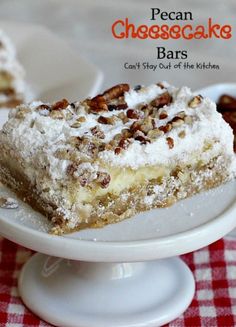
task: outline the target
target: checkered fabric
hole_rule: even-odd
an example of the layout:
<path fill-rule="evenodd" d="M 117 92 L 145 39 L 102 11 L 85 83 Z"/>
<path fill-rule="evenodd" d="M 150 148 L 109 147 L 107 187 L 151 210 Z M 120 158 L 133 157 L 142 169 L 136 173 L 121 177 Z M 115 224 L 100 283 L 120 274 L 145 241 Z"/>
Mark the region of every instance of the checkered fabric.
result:
<path fill-rule="evenodd" d="M 182 256 L 182 258 L 188 265 L 194 274 L 196 282 L 196 294 L 190 306 L 184 314 L 177 319 L 166 326 L 173 327 L 188 326 L 195 327 L 236 326 L 236 239 L 225 238 L 207 247 L 195 252 Z M 17 286 L 17 279 L 22 266 L 32 254 L 32 252 L 5 239 L 0 238 L 0 327 L 18 327 L 23 326 L 25 327 L 52 326 L 44 322 L 30 312 L 22 303 L 19 297 Z"/>

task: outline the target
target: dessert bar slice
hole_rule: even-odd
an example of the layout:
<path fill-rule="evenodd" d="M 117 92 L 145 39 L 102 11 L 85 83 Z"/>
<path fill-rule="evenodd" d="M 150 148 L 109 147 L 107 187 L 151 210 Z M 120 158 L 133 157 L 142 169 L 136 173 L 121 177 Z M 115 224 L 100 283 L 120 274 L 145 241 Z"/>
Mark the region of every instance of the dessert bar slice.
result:
<path fill-rule="evenodd" d="M 165 207 L 203 190 L 218 186 L 234 177 L 236 164 L 233 149 L 233 134 L 230 127 L 216 110 L 216 106 L 210 99 L 195 95 L 186 87 L 176 88 L 164 82 L 146 87 L 137 86 L 132 90 L 128 84 L 120 84 L 91 99 L 70 104 L 64 99 L 53 104 L 47 104 L 39 102 L 19 106 L 10 113 L 9 119 L 0 133 L 0 144 L 1 148 L 0 167 L 1 179 L 32 206 L 48 216 L 54 225 L 52 232 L 57 235 L 88 227 L 99 227 L 122 220 L 142 211 L 158 207 Z"/>
<path fill-rule="evenodd" d="M 24 102 L 25 95 L 25 86 L 24 77 L 25 73 L 22 66 L 21 66 L 16 57 L 16 52 L 13 44 L 6 34 L 0 29 L 0 107 L 13 107 Z"/>

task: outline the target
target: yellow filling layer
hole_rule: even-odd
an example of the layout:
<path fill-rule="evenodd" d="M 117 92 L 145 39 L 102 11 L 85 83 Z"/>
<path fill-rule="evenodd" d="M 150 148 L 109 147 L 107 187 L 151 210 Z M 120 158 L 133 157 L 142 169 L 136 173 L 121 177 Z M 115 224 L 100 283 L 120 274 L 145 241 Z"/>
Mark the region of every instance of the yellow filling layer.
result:
<path fill-rule="evenodd" d="M 101 185 L 94 185 L 90 188 L 80 187 L 78 191 L 78 183 L 76 183 L 76 186 L 71 185 L 70 191 L 71 197 L 71 201 L 74 202 L 80 201 L 81 202 L 91 202 L 95 197 L 99 197 L 111 193 L 115 195 L 119 195 L 123 190 L 143 183 L 148 180 L 156 179 L 161 178 L 169 174 L 171 172 L 166 167 L 158 166 L 160 167 L 154 166 L 156 167 L 143 167 L 139 169 L 135 170 L 128 168 L 122 168 L 124 169 L 107 167 L 106 171 L 110 174 L 111 177 L 110 186 L 104 189 L 99 186 Z"/>

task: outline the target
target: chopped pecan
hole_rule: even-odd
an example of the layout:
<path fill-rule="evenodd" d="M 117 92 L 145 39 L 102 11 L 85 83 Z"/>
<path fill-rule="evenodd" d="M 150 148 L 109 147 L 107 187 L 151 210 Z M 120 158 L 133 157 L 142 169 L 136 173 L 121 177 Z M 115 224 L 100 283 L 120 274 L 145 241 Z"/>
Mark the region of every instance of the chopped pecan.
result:
<path fill-rule="evenodd" d="M 168 122 L 165 126 L 161 126 L 160 125 L 159 130 L 164 132 L 165 133 L 169 132 L 172 128 L 172 125 L 169 123 Z"/>
<path fill-rule="evenodd" d="M 116 147 L 114 151 L 116 155 L 120 154 L 120 153 L 122 149 L 120 147 Z"/>
<path fill-rule="evenodd" d="M 118 115 L 118 116 L 122 121 L 124 124 L 128 122 L 129 120 L 125 113 L 124 112 L 120 112 Z"/>
<path fill-rule="evenodd" d="M 76 137 L 75 144 L 76 148 L 82 152 L 86 155 L 92 156 L 96 156 L 96 155 L 98 152 L 99 146 L 93 142 L 89 139 L 88 138 L 84 138 Z"/>
<path fill-rule="evenodd" d="M 154 139 L 164 134 L 165 133 L 157 128 L 154 129 L 149 131 L 147 135 L 149 138 Z"/>
<path fill-rule="evenodd" d="M 88 103 L 90 107 L 90 111 L 94 113 L 101 112 L 99 111 L 118 110 L 125 109 L 127 108 L 127 104 L 125 103 L 114 105 L 111 104 L 109 108 L 107 102 L 113 99 L 118 98 L 124 94 L 124 92 L 128 91 L 129 89 L 129 85 L 127 84 L 119 84 L 107 90 L 102 94 L 100 94 L 90 100 L 88 100 Z"/>
<path fill-rule="evenodd" d="M 117 105 L 113 104 L 108 104 L 108 110 L 110 111 L 117 110 Z"/>
<path fill-rule="evenodd" d="M 191 124 L 193 120 L 191 116 L 185 116 L 184 121 L 186 124 Z"/>
<path fill-rule="evenodd" d="M 62 110 L 68 107 L 69 105 L 69 103 L 67 99 L 63 99 L 57 102 L 52 105 L 51 110 Z"/>
<path fill-rule="evenodd" d="M 132 135 L 131 131 L 130 130 L 130 129 L 125 128 L 123 129 L 122 129 L 121 133 L 122 131 L 122 137 L 126 138 L 130 138 Z"/>
<path fill-rule="evenodd" d="M 28 108 L 26 107 L 20 107 L 17 112 L 16 111 L 15 118 L 21 119 L 26 117 L 24 116 L 28 115 L 26 114 L 29 113 L 32 111 Z"/>
<path fill-rule="evenodd" d="M 77 177 L 79 182 L 82 187 L 84 187 L 90 183 L 90 173 L 86 171 L 84 172 L 79 176 Z"/>
<path fill-rule="evenodd" d="M 118 110 L 123 110 L 128 108 L 128 107 L 127 103 L 119 103 L 117 104 L 108 104 L 108 109 L 109 111 Z"/>
<path fill-rule="evenodd" d="M 74 128 L 79 128 L 81 125 L 82 124 L 78 121 L 76 121 L 69 127 Z"/>
<path fill-rule="evenodd" d="M 136 110 L 132 109 L 128 109 L 126 113 L 127 117 L 131 119 L 138 119 L 140 116 L 138 112 Z"/>
<path fill-rule="evenodd" d="M 146 117 L 146 118 L 142 120 L 141 127 L 141 131 L 145 133 L 146 134 L 151 130 L 155 128 L 155 120 L 151 117 L 150 116 Z"/>
<path fill-rule="evenodd" d="M 108 111 L 108 107 L 106 101 L 103 97 L 104 96 L 99 95 L 88 101 L 89 107 L 90 105 L 90 111 L 93 113 L 97 113 L 103 111 Z"/>
<path fill-rule="evenodd" d="M 53 119 L 60 119 L 58 120 L 63 119 L 65 118 L 63 112 L 62 112 L 58 110 L 55 110 L 51 111 L 49 116 Z"/>
<path fill-rule="evenodd" d="M 168 116 L 168 115 L 166 111 L 162 111 L 159 115 L 159 119 L 164 120 L 162 119 L 166 119 Z"/>
<path fill-rule="evenodd" d="M 181 111 L 177 113 L 176 116 L 176 117 L 183 118 L 181 119 L 185 118 L 186 114 L 185 111 Z"/>
<path fill-rule="evenodd" d="M 73 162 L 74 163 L 69 164 L 67 168 L 67 174 L 71 176 L 73 176 L 78 167 L 78 164 Z"/>
<path fill-rule="evenodd" d="M 160 108 L 166 105 L 169 105 L 171 103 L 172 99 L 171 95 L 167 92 L 164 93 L 160 95 L 155 99 L 151 102 L 151 105 L 159 109 Z"/>
<path fill-rule="evenodd" d="M 110 124 L 110 125 L 114 124 L 114 119 L 111 117 L 109 117 L 99 116 L 97 121 L 102 124 Z"/>
<path fill-rule="evenodd" d="M 146 137 L 143 133 L 144 132 L 138 131 L 134 134 L 134 139 L 138 141 L 142 144 L 150 143 L 151 142 L 149 138 Z"/>
<path fill-rule="evenodd" d="M 173 127 L 178 127 L 184 124 L 184 120 L 181 118 L 177 116 L 175 117 L 171 120 L 171 122 Z"/>
<path fill-rule="evenodd" d="M 173 138 L 169 137 L 167 137 L 166 140 L 169 147 L 171 150 L 174 146 L 174 142 Z"/>
<path fill-rule="evenodd" d="M 188 104 L 189 107 L 191 108 L 195 108 L 200 104 L 202 100 L 202 96 L 200 95 L 198 95 L 194 97 Z"/>
<path fill-rule="evenodd" d="M 139 130 L 141 130 L 141 126 L 140 122 L 136 122 L 136 121 L 130 126 L 130 130 L 133 134 L 134 133 Z"/>
<path fill-rule="evenodd" d="M 183 130 L 184 131 L 179 132 L 178 136 L 181 138 L 184 138 L 186 136 L 186 132 Z"/>
<path fill-rule="evenodd" d="M 105 146 L 105 150 L 109 150 L 108 151 L 113 149 L 113 148 L 112 144 L 108 143 L 106 143 Z"/>
<path fill-rule="evenodd" d="M 113 137 L 114 142 L 115 141 L 120 141 L 122 137 L 123 136 L 119 133 L 117 134 Z"/>
<path fill-rule="evenodd" d="M 116 110 L 123 110 L 128 108 L 128 107 L 127 103 L 120 103 L 119 105 L 118 103 Z"/>
<path fill-rule="evenodd" d="M 97 181 L 100 185 L 103 188 L 107 188 L 109 185 L 111 178 L 109 174 L 105 172 L 98 172 L 97 175 Z"/>
<path fill-rule="evenodd" d="M 36 111 L 46 110 L 50 111 L 51 109 L 52 108 L 48 105 L 46 104 L 43 104 L 39 105 L 36 109 Z"/>
<path fill-rule="evenodd" d="M 118 147 L 119 147 L 123 149 L 127 149 L 130 143 L 130 140 L 123 137 L 120 141 L 119 140 Z"/>
<path fill-rule="evenodd" d="M 100 139 L 104 139 L 105 138 L 105 134 L 104 133 L 98 126 L 94 126 L 94 127 L 90 129 L 92 134 L 96 137 Z"/>
<path fill-rule="evenodd" d="M 81 123 L 86 122 L 86 118 L 83 116 L 81 116 L 77 118 L 77 121 Z"/>

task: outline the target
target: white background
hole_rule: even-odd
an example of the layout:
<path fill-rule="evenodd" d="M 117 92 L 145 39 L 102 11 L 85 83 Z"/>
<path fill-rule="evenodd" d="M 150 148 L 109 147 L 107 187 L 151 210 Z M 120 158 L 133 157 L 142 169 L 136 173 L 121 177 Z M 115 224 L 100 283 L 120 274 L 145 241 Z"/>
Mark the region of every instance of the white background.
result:
<path fill-rule="evenodd" d="M 213 83 L 222 82 L 235 82 L 236 34 L 236 0 L 186 1 L 169 0 L 161 1 L 121 0 L 100 0 L 96 1 L 88 0 L 70 0 L 64 1 L 46 0 L 17 0 L 13 1 L 3 0 L 0 4 L 0 19 L 34 23 L 44 25 L 63 38 L 78 51 L 81 55 L 99 66 L 105 74 L 104 88 L 120 82 L 128 82 L 134 85 L 139 83 L 147 84 L 161 80 L 166 80 L 173 84 L 181 85 L 182 84 L 189 85 L 194 89 Z M 158 7 L 165 11 L 192 11 L 195 24 L 207 24 L 208 17 L 212 17 L 215 22 L 221 24 L 231 24 L 233 28 L 233 38 L 229 40 L 186 41 L 180 40 L 169 41 L 151 40 L 117 40 L 112 37 L 111 26 L 116 19 L 127 17 L 136 24 L 150 24 L 151 7 Z M 164 46 L 169 49 L 188 49 L 188 60 L 192 62 L 210 61 L 221 66 L 221 71 L 177 71 L 159 70 L 155 72 L 147 71 L 137 71 L 125 70 L 123 66 L 124 62 L 133 63 L 147 61 L 158 64 L 156 57 L 156 46 Z M 158 20 L 156 24 L 162 24 L 167 22 Z"/>

